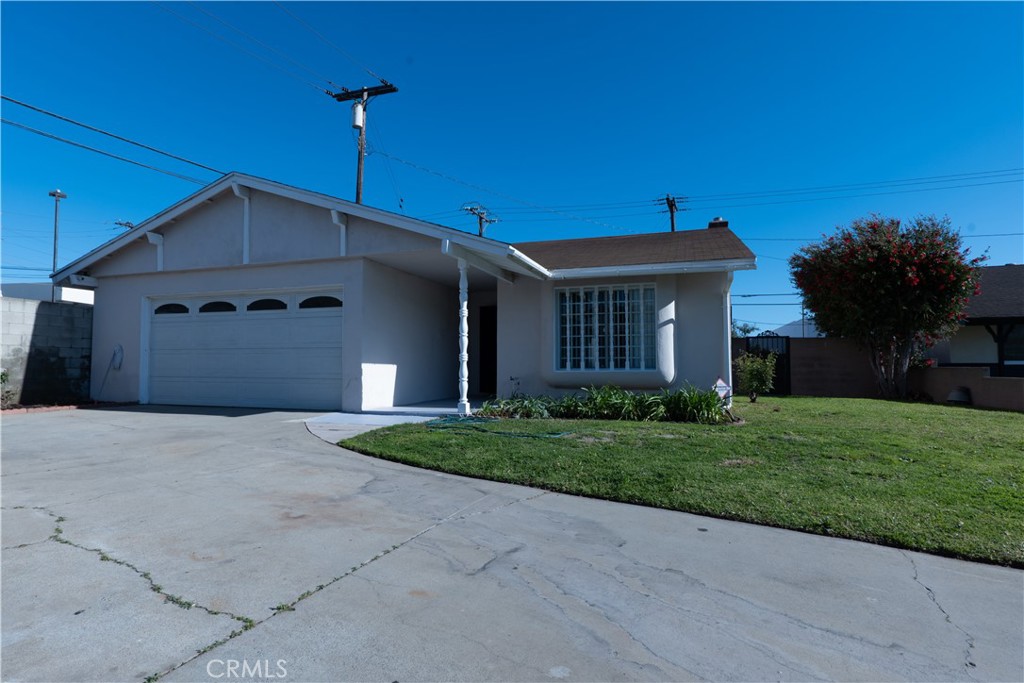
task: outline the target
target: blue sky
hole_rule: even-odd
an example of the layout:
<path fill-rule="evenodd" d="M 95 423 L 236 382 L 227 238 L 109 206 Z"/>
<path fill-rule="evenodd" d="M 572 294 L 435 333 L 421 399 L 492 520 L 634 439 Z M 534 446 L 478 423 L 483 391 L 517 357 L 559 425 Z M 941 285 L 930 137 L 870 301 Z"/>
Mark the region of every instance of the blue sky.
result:
<path fill-rule="evenodd" d="M 2 2 L 2 94 L 224 171 L 241 171 L 348 199 L 354 196 L 355 146 L 348 108 L 322 93 L 323 87 L 376 85 L 372 72 L 398 85 L 400 92 L 371 101 L 364 203 L 473 232 L 477 222 L 459 207 L 478 202 L 500 217 L 487 234 L 509 242 L 668 230 L 668 216 L 655 201 L 667 193 L 688 197 L 676 219 L 681 229 L 697 229 L 721 214 L 758 255 L 758 271 L 737 274 L 733 293 L 791 295 L 736 299 L 735 317 L 770 329 L 801 315 L 785 260 L 798 246 L 872 211 L 908 219 L 923 213 L 948 214 L 975 254 L 988 250 L 991 265 L 1024 262 L 1024 15 L 1022 3 L 286 3 L 286 9 L 317 29 L 326 42 L 273 3 L 53 3 Z M 64 264 L 117 235 L 116 219 L 140 222 L 202 186 L 3 125 L 0 129 L 3 282 L 44 280 L 52 258 L 53 188 L 70 195 L 61 205 L 60 263 Z M 218 176 L 3 101 L 2 118 L 208 183 Z M 808 193 L 783 193 L 830 186 L 846 188 Z"/>

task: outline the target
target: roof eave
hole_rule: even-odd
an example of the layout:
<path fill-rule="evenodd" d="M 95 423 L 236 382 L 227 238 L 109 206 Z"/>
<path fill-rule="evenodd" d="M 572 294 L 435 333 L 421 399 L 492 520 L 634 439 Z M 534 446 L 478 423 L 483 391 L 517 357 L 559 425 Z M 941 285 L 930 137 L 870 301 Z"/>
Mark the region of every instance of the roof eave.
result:
<path fill-rule="evenodd" d="M 235 184 L 333 210 L 438 239 L 452 239 L 466 247 L 501 259 L 510 258 L 529 272 L 537 273 L 538 265 L 505 243 L 446 227 L 340 199 L 236 172 L 232 172 L 139 224 L 127 232 L 93 250 L 52 274 L 51 279 L 58 284 L 132 242 L 143 237 L 145 233 L 155 230 L 217 195 L 229 189 Z"/>
<path fill-rule="evenodd" d="M 744 258 L 703 261 L 593 267 L 558 269 L 551 269 L 550 274 L 551 279 L 561 280 L 593 278 L 669 275 L 695 273 L 728 272 L 739 270 L 756 270 L 756 258 Z"/>

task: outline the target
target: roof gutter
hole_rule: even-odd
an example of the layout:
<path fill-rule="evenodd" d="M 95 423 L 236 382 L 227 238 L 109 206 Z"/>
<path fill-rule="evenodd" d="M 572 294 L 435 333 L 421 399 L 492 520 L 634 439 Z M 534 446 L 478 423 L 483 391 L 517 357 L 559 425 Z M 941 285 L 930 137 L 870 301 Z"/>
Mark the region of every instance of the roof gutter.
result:
<path fill-rule="evenodd" d="M 662 275 L 719 272 L 730 272 L 738 270 L 756 270 L 756 258 L 692 262 L 683 262 L 652 264 L 556 269 L 550 271 L 550 277 L 557 280 Z"/>

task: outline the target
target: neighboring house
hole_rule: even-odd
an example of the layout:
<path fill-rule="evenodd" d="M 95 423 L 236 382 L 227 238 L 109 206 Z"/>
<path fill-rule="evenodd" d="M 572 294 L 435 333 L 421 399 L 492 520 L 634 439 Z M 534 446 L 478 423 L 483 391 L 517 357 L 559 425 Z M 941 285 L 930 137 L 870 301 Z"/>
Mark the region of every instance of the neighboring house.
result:
<path fill-rule="evenodd" d="M 803 318 L 785 324 L 773 331 L 776 335 L 794 338 L 817 338 L 826 336 L 818 330 L 813 320 L 807 318 Z"/>
<path fill-rule="evenodd" d="M 755 268 L 754 254 L 719 219 L 704 230 L 512 245 L 255 177 L 231 173 L 56 272 L 54 282 L 95 289 L 92 395 L 95 400 L 169 404 L 367 411 L 457 397 L 460 412 L 468 412 L 468 394 L 559 393 L 598 383 L 641 389 L 712 385 L 720 376 L 730 383 L 730 287 L 734 270 Z"/>
<path fill-rule="evenodd" d="M 1024 265 L 987 266 L 981 269 L 980 294 L 969 299 L 964 326 L 946 342 L 937 346 L 931 355 L 939 360 L 940 365 L 989 367 L 992 377 L 1024 377 Z"/>

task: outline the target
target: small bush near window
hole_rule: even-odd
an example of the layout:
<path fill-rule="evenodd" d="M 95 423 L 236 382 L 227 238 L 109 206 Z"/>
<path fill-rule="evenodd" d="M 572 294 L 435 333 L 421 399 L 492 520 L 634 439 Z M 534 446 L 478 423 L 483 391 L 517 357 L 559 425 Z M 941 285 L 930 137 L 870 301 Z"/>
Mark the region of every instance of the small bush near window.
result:
<path fill-rule="evenodd" d="M 731 419 L 724 402 L 714 389 L 703 390 L 692 387 L 672 391 L 664 390 L 659 394 L 634 393 L 615 386 L 585 388 L 585 397 L 574 394 L 555 399 L 550 397 L 515 395 L 509 398 L 486 402 L 478 412 L 480 416 L 506 418 L 539 419 L 537 418 L 693 422 L 703 424 L 721 424 Z"/>
<path fill-rule="evenodd" d="M 754 354 L 744 353 L 734 361 L 739 392 L 749 394 L 751 402 L 756 402 L 758 395 L 772 391 L 776 364 L 776 356 L 773 352 L 763 356 Z"/>

